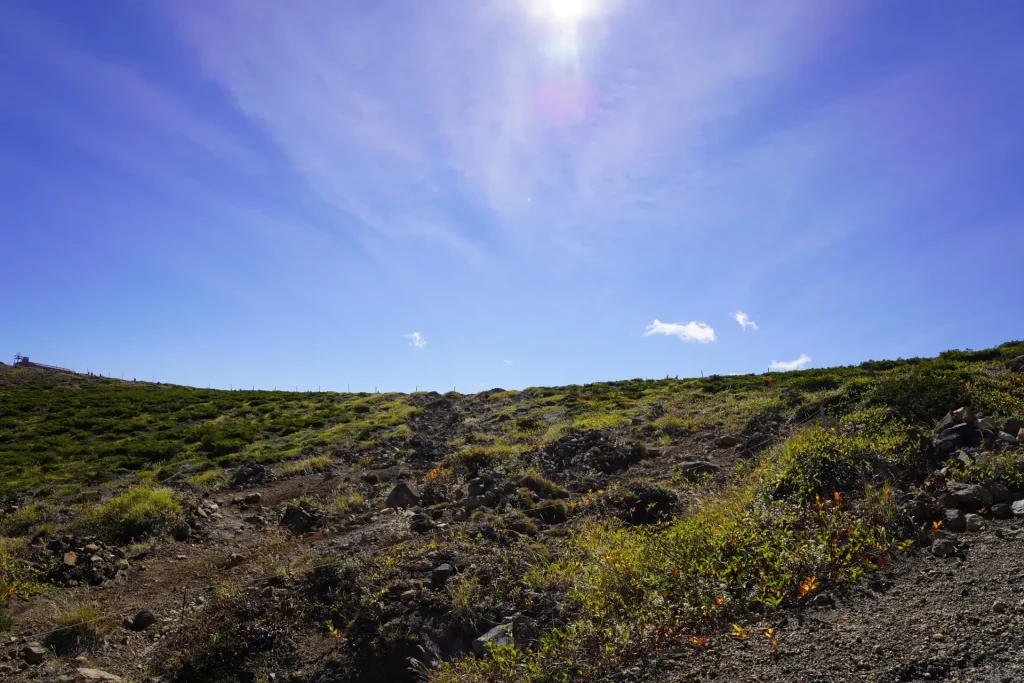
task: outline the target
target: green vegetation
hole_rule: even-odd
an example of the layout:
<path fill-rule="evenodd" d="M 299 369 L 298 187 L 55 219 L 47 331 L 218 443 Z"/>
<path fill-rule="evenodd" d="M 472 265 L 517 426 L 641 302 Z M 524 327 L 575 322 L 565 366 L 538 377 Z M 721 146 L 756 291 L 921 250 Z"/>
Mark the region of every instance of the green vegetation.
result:
<path fill-rule="evenodd" d="M 45 644 L 60 656 L 71 656 L 94 650 L 103 644 L 104 635 L 111 627 L 109 620 L 102 618 L 98 604 L 89 603 L 59 615 L 51 624 L 52 631 L 47 636 Z"/>
<path fill-rule="evenodd" d="M 180 502 L 169 489 L 153 489 L 142 487 L 134 487 L 95 507 L 82 517 L 76 526 L 106 540 L 124 543 L 170 531 L 173 526 L 183 522 L 183 514 Z"/>
<path fill-rule="evenodd" d="M 825 591 L 854 581 L 908 548 L 921 529 L 909 523 L 904 511 L 939 467 L 950 478 L 1024 486 L 1024 457 L 991 445 L 971 461 L 954 461 L 933 443 L 935 420 L 963 405 L 994 419 L 1024 418 L 1024 375 L 1007 369 L 1008 360 L 1024 354 L 1024 341 L 988 350 L 947 352 L 934 359 L 871 361 L 855 366 L 763 375 L 608 382 L 577 386 L 461 394 L 367 395 L 208 391 L 0 369 L 0 492 L 18 503 L 0 521 L 0 588 L 25 596 L 39 584 L 23 570 L 28 537 L 75 532 L 122 544 L 159 537 L 184 521 L 185 503 L 231 482 L 226 467 L 250 461 L 272 464 L 275 475 L 308 475 L 331 470 L 345 480 L 335 488 L 326 475 L 284 511 L 303 506 L 325 530 L 326 544 L 303 549 L 304 559 L 282 557 L 272 588 L 288 592 L 295 624 L 277 618 L 271 592 L 225 586 L 214 604 L 173 640 L 166 671 L 181 680 L 227 680 L 232 670 L 283 670 L 295 641 L 288 627 L 331 639 L 352 670 L 421 655 L 409 625 L 420 609 L 468 641 L 515 611 L 536 614 L 538 639 L 452 659 L 427 673 L 433 683 L 598 680 L 643 655 L 699 643 L 751 614 L 815 600 Z M 332 536 L 372 518 L 376 535 L 359 542 L 365 552 L 340 566 Z M 377 514 L 392 484 L 401 478 L 419 487 L 422 504 L 401 515 Z M 435 580 L 430 571 L 444 562 L 452 574 Z M 425 532 L 408 530 L 413 511 Z"/>

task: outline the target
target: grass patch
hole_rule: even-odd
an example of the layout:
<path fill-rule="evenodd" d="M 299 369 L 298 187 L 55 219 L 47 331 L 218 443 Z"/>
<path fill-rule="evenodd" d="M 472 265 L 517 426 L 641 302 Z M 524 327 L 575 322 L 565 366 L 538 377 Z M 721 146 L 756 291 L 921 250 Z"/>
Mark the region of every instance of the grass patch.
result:
<path fill-rule="evenodd" d="M 330 469 L 333 463 L 333 459 L 329 456 L 316 456 L 285 464 L 281 468 L 281 474 L 285 476 L 301 474 L 311 474 L 326 471 Z"/>
<path fill-rule="evenodd" d="M 104 643 L 104 634 L 109 631 L 111 624 L 110 620 L 103 617 L 97 603 L 89 603 L 59 615 L 51 624 L 53 631 L 46 636 L 46 645 L 54 650 L 58 656 L 72 656 L 96 650 Z"/>
<path fill-rule="evenodd" d="M 168 532 L 176 525 L 184 522 L 182 507 L 177 497 L 169 489 L 137 487 L 132 488 L 88 511 L 75 525 L 82 530 L 111 542 L 124 543 Z"/>
<path fill-rule="evenodd" d="M 219 489 L 226 484 L 227 480 L 224 472 L 219 469 L 212 469 L 189 477 L 184 480 L 185 487 L 197 493 L 202 494 L 210 493 Z"/>

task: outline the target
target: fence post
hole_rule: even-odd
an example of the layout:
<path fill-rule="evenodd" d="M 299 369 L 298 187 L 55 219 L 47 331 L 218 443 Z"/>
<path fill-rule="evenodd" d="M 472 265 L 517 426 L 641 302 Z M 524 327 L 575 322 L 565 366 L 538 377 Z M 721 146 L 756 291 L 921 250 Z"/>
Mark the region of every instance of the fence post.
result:
<path fill-rule="evenodd" d="M 828 424 L 827 417 L 825 413 L 824 406 L 820 404 L 819 409 L 820 417 L 822 426 L 824 429 L 828 429 Z"/>

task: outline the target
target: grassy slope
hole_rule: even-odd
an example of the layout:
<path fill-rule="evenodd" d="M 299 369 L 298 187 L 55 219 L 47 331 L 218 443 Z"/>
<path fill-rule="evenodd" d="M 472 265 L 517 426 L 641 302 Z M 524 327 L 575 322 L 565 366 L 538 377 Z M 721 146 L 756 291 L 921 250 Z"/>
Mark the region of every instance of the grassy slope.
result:
<path fill-rule="evenodd" d="M 0 366 L 0 493 L 58 499 L 84 481 L 116 491 L 133 484 L 165 481 L 182 490 L 217 482 L 218 469 L 245 460 L 280 461 L 299 470 L 325 457 L 370 464 L 399 456 L 412 474 L 455 488 L 474 472 L 522 473 L 537 448 L 575 432 L 600 429 L 618 443 L 653 446 L 706 441 L 717 434 L 743 432 L 768 419 L 791 424 L 826 410 L 835 429 L 806 428 L 741 469 L 726 486 L 706 490 L 680 479 L 661 479 L 658 484 L 703 502 L 668 524 L 642 528 L 621 524 L 622 503 L 631 492 L 598 480 L 605 489 L 589 492 L 567 472 L 569 522 L 537 525 L 514 514 L 489 513 L 439 539 L 415 537 L 364 563 L 356 579 L 337 577 L 312 610 L 331 617 L 315 623 L 344 624 L 352 611 L 372 615 L 371 623 L 348 623 L 352 646 L 399 647 L 406 635 L 382 632 L 378 625 L 404 613 L 382 596 L 401 579 L 402 563 L 442 550 L 479 569 L 462 573 L 440 597 L 454 629 L 471 633 L 508 609 L 528 611 L 535 595 L 557 596 L 559 613 L 538 615 L 548 634 L 533 648 L 505 648 L 484 659 L 460 658 L 433 675 L 438 680 L 543 680 L 611 669 L 639 654 L 694 638 L 755 606 L 770 607 L 812 596 L 821 586 L 853 580 L 903 544 L 906 537 L 889 484 L 871 484 L 873 464 L 883 460 L 914 474 L 937 465 L 921 430 L 954 406 L 969 405 L 989 415 L 1024 417 L 1024 378 L 1005 371 L 1005 360 L 1024 354 L 1024 342 L 980 352 L 949 352 L 936 359 L 870 362 L 858 366 L 778 374 L 681 380 L 629 381 L 446 397 L 469 416 L 423 456 L 423 439 L 432 437 L 427 395 L 214 391 L 39 372 Z M 999 477 L 1019 486 L 1021 463 L 989 460 L 963 477 Z M 24 514 L 18 525 L 5 522 L 8 537 L 36 533 L 41 521 Z M 489 524 L 498 528 L 497 542 L 484 542 L 478 532 Z M 109 510 L 85 510 L 82 518 L 93 519 Z"/>

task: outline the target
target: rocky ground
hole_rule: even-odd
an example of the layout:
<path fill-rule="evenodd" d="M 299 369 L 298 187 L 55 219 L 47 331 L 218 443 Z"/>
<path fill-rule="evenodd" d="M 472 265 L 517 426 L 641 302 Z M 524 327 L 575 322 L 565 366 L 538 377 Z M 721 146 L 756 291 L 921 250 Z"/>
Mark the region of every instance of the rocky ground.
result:
<path fill-rule="evenodd" d="M 977 683 L 1009 683 L 1024 680 L 1024 517 L 1013 520 L 987 520 L 980 531 L 955 534 L 939 531 L 934 540 L 955 545 L 954 555 L 934 554 L 933 547 L 922 547 L 847 591 L 832 592 L 823 604 L 740 623 L 747 638 L 736 637 L 731 629 L 702 647 L 695 645 L 624 673 L 616 680 L 673 683 L 688 681 L 805 681 L 809 683 L 876 681 L 883 683 L 911 681 L 953 681 Z"/>
<path fill-rule="evenodd" d="M 613 518 L 632 528 L 683 517 L 727 489 L 733 470 L 746 474 L 762 452 L 802 429 L 827 433 L 817 409 L 780 393 L 780 402 L 729 425 L 690 427 L 691 407 L 716 394 L 703 386 L 669 417 L 659 401 L 601 427 L 577 423 L 543 442 L 532 440 L 564 417 L 561 407 L 538 403 L 527 410 L 516 395 L 488 407 L 485 394 L 461 400 L 428 393 L 408 399 L 417 410 L 398 439 L 381 438 L 357 449 L 326 443 L 300 455 L 324 457 L 316 471 L 297 469 L 289 462 L 244 462 L 224 470 L 225 484 L 204 495 L 188 490 L 184 473 L 162 481 L 186 507 L 183 522 L 138 544 L 49 532 L 28 534 L 31 562 L 46 569 L 42 594 L 12 594 L 6 603 L 15 623 L 0 646 L 0 681 L 203 681 L 218 657 L 232 657 L 231 636 L 246 650 L 237 668 L 215 680 L 301 683 L 411 681 L 410 658 L 423 673 L 462 655 L 487 659 L 489 646 L 508 644 L 536 648 L 537 636 L 573 617 L 573 600 L 565 587 L 548 593 L 521 582 L 539 552 L 564 547 L 589 524 Z M 1024 424 L 1018 417 L 995 419 L 962 408 L 948 412 L 925 437 L 931 462 L 927 470 L 912 470 L 869 454 L 877 482 L 889 481 L 904 517 L 891 528 L 913 541 L 884 567 L 845 587 L 828 586 L 778 609 L 759 608 L 677 647 L 584 676 L 590 681 L 662 683 L 689 681 L 1024 681 L 1024 487 L 1009 475 L 1020 470 Z M 468 576 L 481 583 L 462 607 L 453 586 Z M 528 434 L 515 451 L 491 440 L 518 431 Z M 87 616 L 89 628 L 56 626 L 71 613 Z M 62 513 L 100 491 L 85 487 Z M 371 568 L 374 576 L 345 574 Z M 13 515 L 24 500 L 5 509 Z M 357 598 L 345 593 L 358 584 Z"/>

